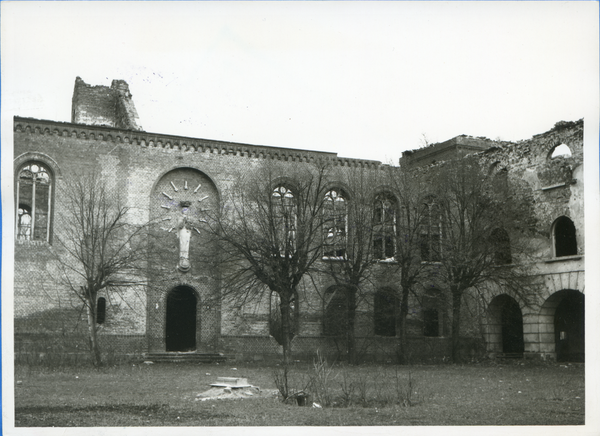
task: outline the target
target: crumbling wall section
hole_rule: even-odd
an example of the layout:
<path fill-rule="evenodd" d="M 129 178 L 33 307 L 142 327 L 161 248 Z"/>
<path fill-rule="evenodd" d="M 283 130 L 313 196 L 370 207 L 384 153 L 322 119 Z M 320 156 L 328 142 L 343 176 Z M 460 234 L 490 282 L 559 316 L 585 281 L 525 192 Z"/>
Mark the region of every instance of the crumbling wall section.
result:
<path fill-rule="evenodd" d="M 72 103 L 72 122 L 79 124 L 95 125 L 112 127 L 131 130 L 143 130 L 138 124 L 138 115 L 134 105 L 128 84 L 122 80 L 113 80 L 111 87 L 103 86 L 93 86 L 86 84 L 80 77 L 76 77 Z"/>

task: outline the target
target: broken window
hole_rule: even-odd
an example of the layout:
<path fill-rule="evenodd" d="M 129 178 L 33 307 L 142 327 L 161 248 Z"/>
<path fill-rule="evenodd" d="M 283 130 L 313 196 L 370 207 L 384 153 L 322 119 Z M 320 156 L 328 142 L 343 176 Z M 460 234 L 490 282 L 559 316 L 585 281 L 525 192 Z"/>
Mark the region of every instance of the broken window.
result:
<path fill-rule="evenodd" d="M 439 205 L 432 200 L 430 200 L 423 205 L 423 212 L 421 224 L 420 239 L 420 248 L 421 260 L 424 261 L 436 262 L 441 260 L 442 228 L 442 216 Z"/>
<path fill-rule="evenodd" d="M 382 336 L 396 336 L 395 316 L 397 303 L 397 298 L 392 291 L 386 290 L 380 290 L 375 293 L 374 300 L 374 334 Z"/>
<path fill-rule="evenodd" d="M 16 230 L 17 239 L 28 240 L 49 241 L 50 229 L 50 222 L 52 187 L 52 178 L 49 169 L 44 165 L 38 162 L 29 162 L 24 165 L 18 173 L 16 188 L 17 203 Z"/>
<path fill-rule="evenodd" d="M 554 245 L 555 257 L 559 257 L 577 255 L 577 249 L 576 230 L 573 221 L 567 217 L 563 216 L 555 220 L 553 233 L 554 241 Z"/>
<path fill-rule="evenodd" d="M 274 235 L 275 238 L 274 243 L 278 248 L 281 255 L 291 256 L 295 246 L 295 239 L 297 212 L 293 192 L 285 186 L 280 185 L 273 190 L 272 195 L 273 219 L 276 231 Z"/>
<path fill-rule="evenodd" d="M 323 256 L 331 258 L 343 258 L 346 256 L 347 216 L 347 202 L 343 194 L 338 190 L 334 189 L 327 192 L 325 196 L 324 209 L 324 241 Z"/>
<path fill-rule="evenodd" d="M 373 242 L 374 254 L 374 258 L 380 260 L 393 259 L 395 255 L 396 213 L 396 201 L 391 197 L 385 194 L 381 194 L 376 197 L 374 205 L 374 237 Z"/>
<path fill-rule="evenodd" d="M 506 265 L 512 263 L 510 240 L 508 233 L 504 229 L 498 228 L 493 230 L 491 236 L 491 240 L 493 252 L 493 260 L 496 265 Z"/>

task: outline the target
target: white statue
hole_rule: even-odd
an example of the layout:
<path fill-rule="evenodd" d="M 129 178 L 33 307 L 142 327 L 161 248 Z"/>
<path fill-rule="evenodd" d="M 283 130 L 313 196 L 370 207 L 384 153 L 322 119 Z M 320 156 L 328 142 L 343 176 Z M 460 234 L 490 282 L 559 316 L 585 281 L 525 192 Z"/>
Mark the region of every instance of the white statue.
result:
<path fill-rule="evenodd" d="M 19 208 L 18 211 L 19 216 L 18 233 L 18 239 L 31 239 L 31 221 L 32 221 L 31 217 L 26 210 Z"/>
<path fill-rule="evenodd" d="M 189 252 L 189 248 L 191 236 L 191 220 L 187 215 L 189 208 L 184 205 L 182 209 L 182 215 L 178 217 L 177 228 L 177 234 L 179 241 L 179 259 L 178 268 L 182 271 L 187 271 L 190 269 Z"/>

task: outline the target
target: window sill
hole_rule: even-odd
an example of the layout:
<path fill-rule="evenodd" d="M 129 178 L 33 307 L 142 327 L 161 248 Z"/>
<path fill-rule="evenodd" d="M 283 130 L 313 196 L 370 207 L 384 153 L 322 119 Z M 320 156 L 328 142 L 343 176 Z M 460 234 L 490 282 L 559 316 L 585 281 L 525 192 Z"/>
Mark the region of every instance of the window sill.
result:
<path fill-rule="evenodd" d="M 398 264 L 398 263 L 395 258 L 386 258 L 384 259 L 376 259 L 376 262 L 380 264 Z"/>
<path fill-rule="evenodd" d="M 566 261 L 579 260 L 583 258 L 583 255 L 573 255 L 569 256 L 563 256 L 545 260 L 545 263 L 553 263 L 557 262 Z"/>
<path fill-rule="evenodd" d="M 15 239 L 15 243 L 16 245 L 29 246 L 48 246 L 50 245 L 48 241 L 35 240 L 21 239 Z"/>
<path fill-rule="evenodd" d="M 322 256 L 322 260 L 325 261 L 339 261 L 337 262 L 348 260 L 344 257 L 340 256 Z"/>

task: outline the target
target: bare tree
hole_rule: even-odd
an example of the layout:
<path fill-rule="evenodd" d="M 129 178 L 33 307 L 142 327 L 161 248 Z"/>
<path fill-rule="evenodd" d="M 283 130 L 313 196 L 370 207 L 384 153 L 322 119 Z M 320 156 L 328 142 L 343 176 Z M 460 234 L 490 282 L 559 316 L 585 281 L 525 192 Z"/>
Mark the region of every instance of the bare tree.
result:
<path fill-rule="evenodd" d="M 403 364 L 407 363 L 408 356 L 406 330 L 406 321 L 408 313 L 409 298 L 411 294 L 418 298 L 419 294 L 418 289 L 422 289 L 423 282 L 429 278 L 430 267 L 421 254 L 422 234 L 423 225 L 427 217 L 423 206 L 427 195 L 427 188 L 422 176 L 401 167 L 399 170 L 388 172 L 389 183 L 398 202 L 397 204 L 390 204 L 390 214 L 394 214 L 395 235 L 394 252 L 394 264 L 397 268 L 399 276 L 399 295 L 392 295 L 395 306 L 395 321 L 397 342 L 396 355 L 399 363 Z"/>
<path fill-rule="evenodd" d="M 357 357 L 356 350 L 355 329 L 356 311 L 359 303 L 366 293 L 365 285 L 370 283 L 373 266 L 382 255 L 377 257 L 373 247 L 377 229 L 374 225 L 374 187 L 379 185 L 382 179 L 379 174 L 360 168 L 352 168 L 340 178 L 350 192 L 346 193 L 340 188 L 332 188 L 325 193 L 323 237 L 323 272 L 333 278 L 336 284 L 335 293 L 342 293 L 338 299 L 335 295 L 322 295 L 326 304 L 339 304 L 341 311 L 333 311 L 328 320 L 325 312 L 325 323 L 335 325 L 334 333 L 339 333 L 344 339 L 348 361 L 356 364 Z"/>
<path fill-rule="evenodd" d="M 530 281 L 531 275 L 524 271 L 525 267 L 514 265 L 512 259 L 519 256 L 522 264 L 527 251 L 528 236 L 535 226 L 531 203 L 528 199 L 518 195 L 514 185 L 509 180 L 505 173 L 489 173 L 475 157 L 469 157 L 448 162 L 433 170 L 431 181 L 434 195 L 425 206 L 430 222 L 438 229 L 432 232 L 431 227 L 422 242 L 421 253 L 428 251 L 435 260 L 440 281 L 448 287 L 452 300 L 452 357 L 454 361 L 459 360 L 459 345 L 462 298 L 468 290 L 482 291 L 492 286 L 499 287 L 527 302 L 535 287 Z M 514 237 L 510 238 L 507 229 L 511 229 Z"/>
<path fill-rule="evenodd" d="M 327 171 L 325 166 L 310 165 L 294 168 L 273 162 L 266 162 L 256 169 L 239 176 L 222 206 L 219 215 L 210 220 L 209 227 L 220 244 L 223 297 L 235 302 L 239 307 L 253 299 L 262 298 L 266 290 L 278 295 L 281 324 L 280 340 L 283 347 L 284 363 L 289 363 L 291 356 L 291 341 L 294 335 L 294 324 L 298 308 L 299 293 L 301 282 L 313 268 L 316 261 L 321 257 L 324 192 Z"/>
<path fill-rule="evenodd" d="M 98 297 L 101 291 L 106 294 L 119 294 L 126 289 L 144 285 L 143 271 L 145 251 L 144 246 L 146 225 L 133 225 L 129 220 L 129 209 L 120 203 L 118 196 L 109 190 L 99 174 L 91 172 L 67 179 L 59 192 L 61 200 L 61 207 L 57 215 L 56 238 L 59 249 L 56 256 L 61 269 L 61 280 L 83 304 L 87 313 L 90 352 L 93 364 L 98 367 L 102 363 L 100 346 L 98 342 L 97 307 Z"/>

